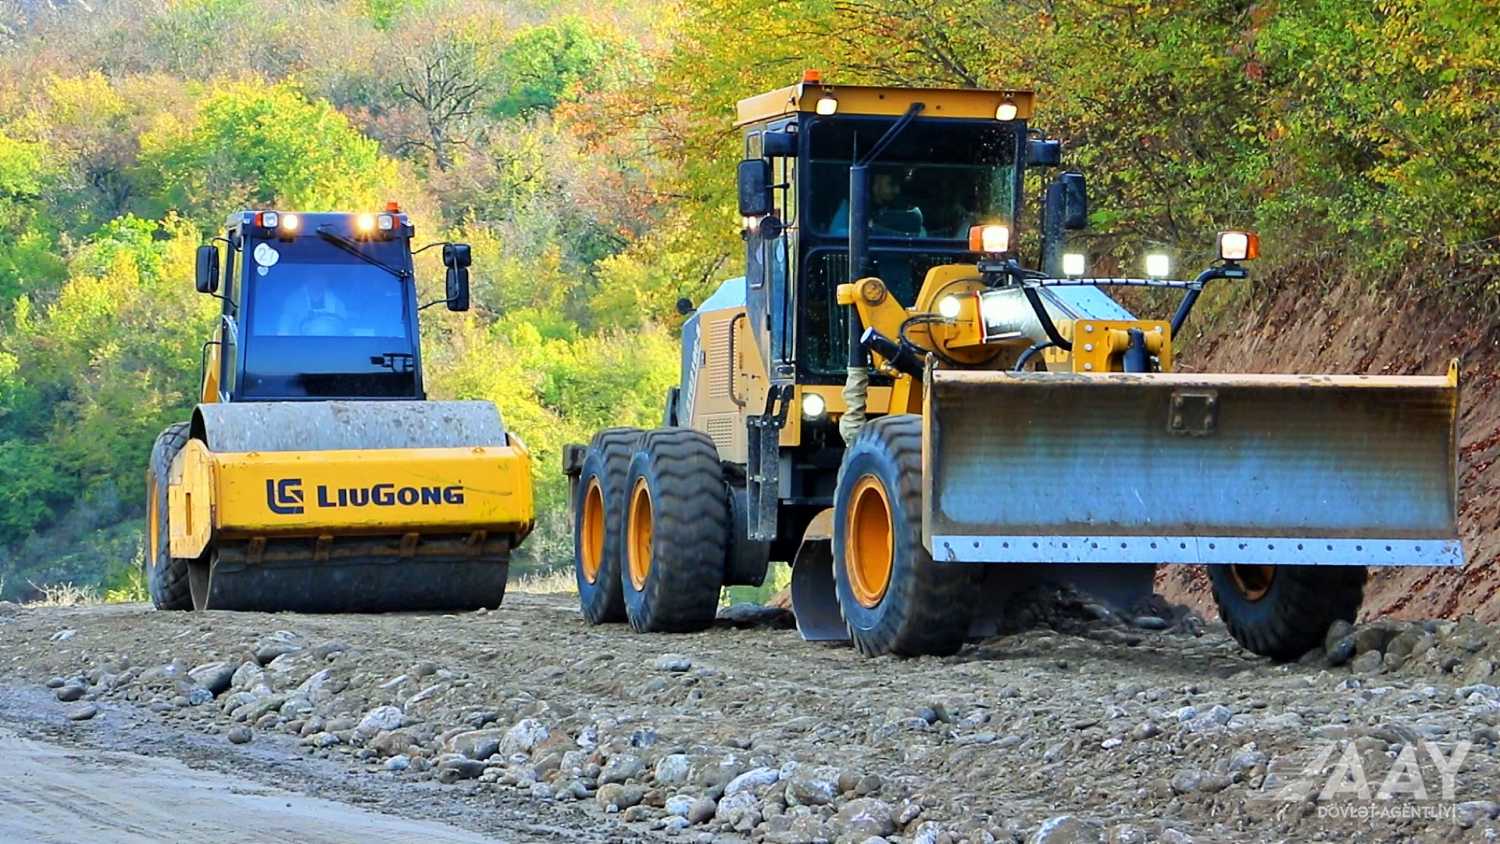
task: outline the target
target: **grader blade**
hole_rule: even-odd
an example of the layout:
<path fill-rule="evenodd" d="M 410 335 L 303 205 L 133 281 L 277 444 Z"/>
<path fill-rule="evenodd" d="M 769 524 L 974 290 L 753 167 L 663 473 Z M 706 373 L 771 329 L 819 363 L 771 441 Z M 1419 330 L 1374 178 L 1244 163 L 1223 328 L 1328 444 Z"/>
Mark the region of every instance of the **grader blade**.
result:
<path fill-rule="evenodd" d="M 930 371 L 927 377 L 924 449 L 924 541 L 938 562 L 1082 564 L 1462 565 L 1462 551 L 1456 527 L 1456 426 L 1458 387 L 1455 367 L 1446 377 L 1154 374 L 1090 374 Z"/>

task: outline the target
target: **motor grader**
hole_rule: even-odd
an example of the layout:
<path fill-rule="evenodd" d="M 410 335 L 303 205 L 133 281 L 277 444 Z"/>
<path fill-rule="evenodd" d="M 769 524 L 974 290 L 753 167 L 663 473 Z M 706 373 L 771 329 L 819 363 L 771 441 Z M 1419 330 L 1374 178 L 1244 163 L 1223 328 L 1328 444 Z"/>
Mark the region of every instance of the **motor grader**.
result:
<path fill-rule="evenodd" d="M 737 188 L 746 249 L 745 271 L 699 305 L 683 327 L 681 376 L 657 430 L 608 429 L 564 454 L 574 491 L 575 565 L 583 615 L 594 623 L 627 620 L 640 631 L 698 629 L 712 622 L 722 585 L 761 583 L 769 560 L 792 560 L 792 600 L 799 630 L 809 640 L 850 640 L 863 654 L 948 654 L 995 626 L 1010 594 L 1042 581 L 1072 584 L 1122 609 L 1150 595 L 1158 564 L 1206 564 L 1219 610 L 1234 638 L 1254 653 L 1293 659 L 1320 643 L 1331 621 L 1355 618 L 1369 565 L 1461 566 L 1456 520 L 1457 367 L 1435 377 L 1204 374 L 1176 372 L 1173 346 L 1200 295 L 1209 285 L 1243 283 L 1260 244 L 1250 231 L 1219 233 L 1217 259 L 1190 279 L 1173 279 L 1168 255 L 1150 255 L 1140 277 L 1091 276 L 1089 258 L 1067 242 L 1088 220 L 1085 178 L 1060 171 L 1040 191 L 1034 264 L 1023 260 L 1026 173 L 1060 166 L 1061 145 L 1030 128 L 1034 94 L 1018 90 L 953 90 L 831 85 L 812 72 L 802 82 L 739 102 L 743 147 Z M 1182 298 L 1168 319 L 1139 319 L 1105 291 L 1123 287 L 1154 288 Z"/>
<path fill-rule="evenodd" d="M 530 533 L 534 520 L 529 454 L 489 401 L 425 401 L 417 318 L 419 309 L 444 302 L 454 312 L 468 309 L 470 250 L 466 244 L 442 243 L 447 276 L 445 298 L 420 305 L 414 280 L 411 220 L 393 203 L 380 213 L 309 213 L 255 209 L 230 215 L 220 243 L 199 247 L 196 288 L 223 301 L 218 325 L 203 350 L 200 400 L 189 421 L 169 426 L 155 441 L 147 472 L 147 581 L 154 606 L 163 610 L 212 609 L 321 612 L 472 609 L 499 606 L 504 596 L 510 551 Z"/>

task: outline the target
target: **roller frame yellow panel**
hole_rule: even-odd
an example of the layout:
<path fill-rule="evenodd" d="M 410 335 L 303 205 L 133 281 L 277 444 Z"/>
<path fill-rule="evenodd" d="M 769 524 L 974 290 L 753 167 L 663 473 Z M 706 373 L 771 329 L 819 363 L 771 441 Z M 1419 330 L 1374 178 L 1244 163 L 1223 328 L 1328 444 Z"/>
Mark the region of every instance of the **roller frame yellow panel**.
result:
<path fill-rule="evenodd" d="M 210 541 L 251 537 L 406 534 L 451 534 L 475 531 L 526 534 L 536 519 L 528 453 L 513 438 L 510 446 L 492 447 L 213 453 L 199 440 L 190 441 L 174 462 L 168 479 L 172 557 L 193 559 L 199 557 Z"/>

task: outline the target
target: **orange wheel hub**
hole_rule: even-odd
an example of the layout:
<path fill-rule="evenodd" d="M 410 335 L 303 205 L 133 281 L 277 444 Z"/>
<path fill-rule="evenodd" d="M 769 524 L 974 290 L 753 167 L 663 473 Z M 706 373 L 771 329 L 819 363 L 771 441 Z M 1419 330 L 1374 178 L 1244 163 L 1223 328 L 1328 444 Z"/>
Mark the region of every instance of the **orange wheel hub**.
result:
<path fill-rule="evenodd" d="M 1237 588 L 1246 599 L 1252 601 L 1258 601 L 1267 594 L 1274 580 L 1275 566 L 1259 565 L 1230 565 L 1230 571 L 1231 577 Z"/>
<path fill-rule="evenodd" d="M 596 582 L 602 563 L 604 536 L 604 510 L 601 490 L 597 477 L 590 479 L 585 496 L 580 528 L 580 560 L 583 576 L 588 583 L 592 584 Z"/>
<path fill-rule="evenodd" d="M 150 567 L 154 568 L 157 563 L 157 556 L 160 542 L 159 507 L 158 496 L 159 492 L 157 480 L 153 474 L 150 478 L 148 485 L 148 508 L 147 521 L 148 543 L 145 553 L 145 557 Z"/>
<path fill-rule="evenodd" d="M 873 608 L 881 602 L 889 586 L 892 571 L 894 546 L 894 524 L 888 497 L 882 483 L 874 475 L 865 475 L 858 480 L 849 501 L 846 529 L 845 565 L 853 597 L 862 607 Z"/>
<path fill-rule="evenodd" d="M 640 478 L 632 489 L 627 526 L 627 552 L 629 576 L 635 591 L 644 590 L 652 566 L 653 528 L 653 507 L 650 491 L 645 478 Z"/>

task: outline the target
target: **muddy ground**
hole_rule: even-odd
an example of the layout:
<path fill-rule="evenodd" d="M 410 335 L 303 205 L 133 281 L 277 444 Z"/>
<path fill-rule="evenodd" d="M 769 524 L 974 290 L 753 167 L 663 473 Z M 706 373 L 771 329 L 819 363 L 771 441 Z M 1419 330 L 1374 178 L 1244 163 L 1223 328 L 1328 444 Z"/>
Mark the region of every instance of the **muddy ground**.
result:
<path fill-rule="evenodd" d="M 458 615 L 319 616 L 164 613 L 133 605 L 62 609 L 0 607 L 0 765 L 9 777 L 43 775 L 42 788 L 0 787 L 0 835 L 12 840 L 55 823 L 58 840 L 110 840 L 88 824 L 110 821 L 176 840 L 210 820 L 253 839 L 310 816 L 300 840 L 400 840 L 377 822 L 432 824 L 437 839 L 488 836 L 509 841 L 1131 841 L 1492 841 L 1500 832 L 1497 813 L 1500 630 L 1473 621 L 1387 622 L 1331 631 L 1327 647 L 1292 665 L 1274 665 L 1242 652 L 1219 627 L 1169 610 L 1150 617 L 1120 618 L 1072 594 L 1032 596 L 1037 629 L 970 644 L 954 658 L 865 659 L 846 647 L 803 643 L 776 611 L 750 610 L 699 635 L 636 635 L 623 626 L 586 627 L 569 597 L 512 594 L 501 611 Z M 133 752 L 208 778 L 225 798 L 196 811 L 161 785 L 171 774 L 127 762 Z M 308 809 L 305 798 L 359 809 L 348 821 L 322 803 Z M 85 773 L 112 758 L 116 777 Z M 154 811 L 132 816 L 132 794 Z"/>

